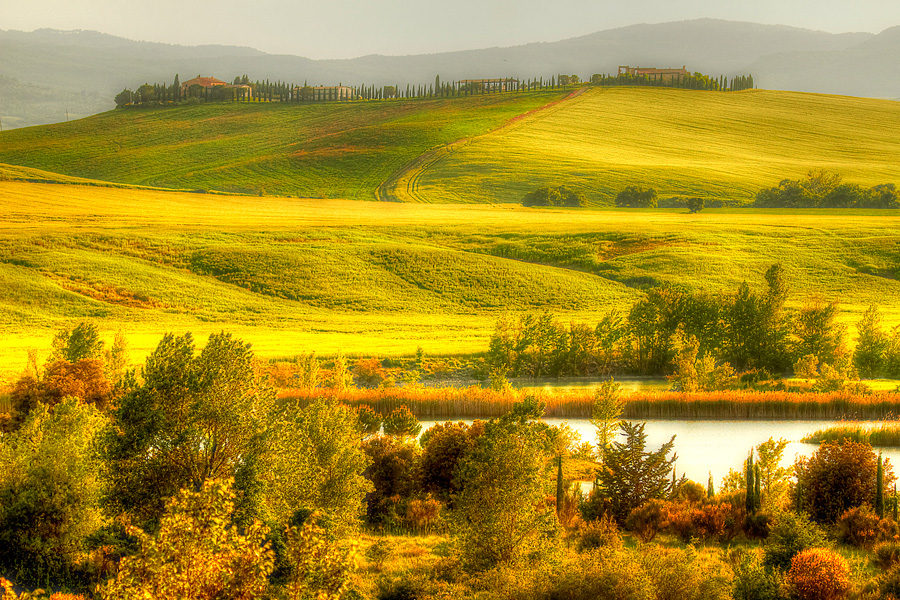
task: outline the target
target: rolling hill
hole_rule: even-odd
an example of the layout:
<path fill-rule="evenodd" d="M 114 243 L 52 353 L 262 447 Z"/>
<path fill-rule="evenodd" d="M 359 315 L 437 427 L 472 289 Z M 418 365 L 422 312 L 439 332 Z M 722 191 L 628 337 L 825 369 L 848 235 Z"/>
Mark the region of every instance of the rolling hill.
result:
<path fill-rule="evenodd" d="M 454 99 L 296 105 L 272 103 L 224 104 L 114 111 L 74 122 L 0 133 L 0 161 L 73 176 L 136 185 L 238 193 L 357 199 L 379 198 L 423 202 L 519 202 L 524 194 L 542 185 L 567 185 L 583 191 L 593 203 L 608 203 L 628 184 L 652 186 L 664 197 L 681 195 L 748 200 L 761 188 L 804 175 L 809 169 L 826 167 L 859 184 L 900 183 L 900 144 L 893 132 L 900 130 L 900 103 L 880 100 L 757 90 L 724 93 L 657 88 L 588 88 L 584 93 L 554 92 L 485 95 Z"/>
<path fill-rule="evenodd" d="M 216 104 L 160 109 L 117 110 L 78 121 L 0 132 L 0 162 L 92 179 L 131 184 L 207 191 L 374 200 L 375 189 L 396 170 L 426 151 L 467 136 L 483 134 L 517 116 L 563 97 L 563 92 L 487 95 L 457 99 L 288 105 L 274 103 Z"/>
<path fill-rule="evenodd" d="M 0 363 L 15 371 L 24 365 L 28 347 L 48 351 L 54 330 L 82 319 L 94 319 L 107 334 L 123 329 L 137 358 L 154 346 L 165 331 L 191 331 L 199 337 L 225 329 L 246 340 L 264 357 L 295 355 L 300 352 L 410 354 L 420 345 L 430 354 L 482 352 L 496 320 L 503 312 L 551 312 L 563 319 L 592 323 L 609 310 L 626 311 L 643 287 L 667 282 L 710 292 L 732 292 L 744 279 L 759 290 L 764 272 L 773 262 L 785 263 L 791 288 L 790 305 L 797 306 L 813 294 L 840 300 L 843 320 L 852 326 L 870 303 L 881 304 L 890 325 L 900 323 L 900 283 L 897 279 L 899 225 L 886 211 L 810 211 L 707 210 L 693 216 L 677 210 L 540 210 L 511 205 L 435 205 L 223 196 L 166 191 L 0 181 Z"/>
<path fill-rule="evenodd" d="M 626 185 L 654 186 L 662 197 L 687 196 L 749 200 L 759 189 L 776 185 L 781 179 L 802 177 L 808 170 L 822 168 L 842 174 L 845 180 L 870 186 L 885 183 L 900 183 L 900 140 L 892 133 L 900 129 L 900 103 L 868 99 L 758 90 L 728 93 L 656 88 L 597 88 L 500 130 L 437 152 L 400 178 L 395 197 L 410 201 L 515 202 L 537 187 L 566 185 L 583 191 L 592 202 L 611 202 Z"/>

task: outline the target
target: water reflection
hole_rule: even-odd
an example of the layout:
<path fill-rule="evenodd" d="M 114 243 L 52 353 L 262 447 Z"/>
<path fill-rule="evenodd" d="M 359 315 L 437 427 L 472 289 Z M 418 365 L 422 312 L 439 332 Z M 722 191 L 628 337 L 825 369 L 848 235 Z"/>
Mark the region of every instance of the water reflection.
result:
<path fill-rule="evenodd" d="M 797 455 L 810 456 L 818 446 L 799 442 L 801 438 L 819 429 L 834 425 L 838 421 L 762 421 L 708 420 L 697 421 L 679 420 L 641 420 L 646 423 L 647 443 L 648 450 L 656 450 L 672 436 L 676 435 L 674 449 L 678 457 L 676 468 L 679 476 L 683 473 L 690 479 L 705 485 L 711 471 L 718 489 L 729 469 L 740 470 L 751 448 L 771 438 L 785 438 L 790 442 L 785 450 L 783 466 L 790 466 Z M 554 425 L 566 423 L 580 434 L 583 441 L 595 442 L 595 430 L 588 420 L 576 419 L 546 419 L 547 424 Z M 886 448 L 882 451 L 894 466 L 900 465 L 900 448 Z M 433 425 L 435 421 L 422 421 L 423 431 Z M 871 426 L 877 426 L 879 422 L 872 422 Z"/>

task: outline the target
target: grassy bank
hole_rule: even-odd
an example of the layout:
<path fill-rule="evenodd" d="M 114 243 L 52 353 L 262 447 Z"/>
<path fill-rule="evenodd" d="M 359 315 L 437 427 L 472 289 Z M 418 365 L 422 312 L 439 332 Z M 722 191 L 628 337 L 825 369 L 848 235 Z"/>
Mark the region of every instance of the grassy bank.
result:
<path fill-rule="evenodd" d="M 895 447 L 900 446 L 900 422 L 893 420 L 882 423 L 875 427 L 860 423 L 848 422 L 817 431 L 803 438 L 802 442 L 813 443 L 822 443 L 839 441 L 846 439 L 856 442 L 869 444 L 880 447 Z M 894 415 L 888 415 L 888 419 Z"/>
<path fill-rule="evenodd" d="M 627 395 L 623 417 L 627 419 L 646 419 L 799 420 L 810 420 L 851 418 L 877 420 L 884 419 L 900 412 L 900 395 L 892 393 L 876 393 L 864 395 L 851 395 L 839 392 L 826 393 L 750 392 L 722 391 L 703 393 L 660 392 L 635 392 Z M 405 404 L 418 418 L 425 420 L 491 418 L 506 414 L 523 395 L 509 392 L 496 392 L 478 387 L 460 388 L 404 388 L 333 390 L 322 389 L 304 390 L 282 390 L 279 395 L 282 401 L 306 405 L 315 398 L 324 396 L 353 407 L 367 405 L 384 415 Z M 589 419 L 592 412 L 593 392 L 568 392 L 536 394 L 546 405 L 545 417 L 552 418 Z"/>

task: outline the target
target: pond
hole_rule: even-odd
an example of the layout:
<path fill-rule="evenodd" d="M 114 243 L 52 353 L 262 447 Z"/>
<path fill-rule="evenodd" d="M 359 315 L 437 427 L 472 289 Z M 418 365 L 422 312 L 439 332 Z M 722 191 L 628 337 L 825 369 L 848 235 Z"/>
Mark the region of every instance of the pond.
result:
<path fill-rule="evenodd" d="M 817 445 L 801 443 L 800 439 L 814 431 L 833 425 L 838 421 L 761 421 L 709 420 L 696 421 L 682 420 L 640 420 L 646 423 L 647 450 L 656 450 L 675 434 L 674 451 L 677 456 L 676 471 L 705 486 L 711 471 L 717 490 L 729 469 L 740 470 L 751 448 L 756 446 L 772 437 L 788 439 L 789 443 L 784 453 L 783 466 L 790 466 L 797 455 L 810 456 L 816 449 Z M 582 441 L 596 442 L 595 429 L 588 420 L 574 419 L 545 419 L 547 423 L 554 426 L 566 423 L 580 434 Z M 886 448 L 882 451 L 894 466 L 900 464 L 900 448 Z M 422 421 L 423 431 L 433 425 L 435 421 Z"/>

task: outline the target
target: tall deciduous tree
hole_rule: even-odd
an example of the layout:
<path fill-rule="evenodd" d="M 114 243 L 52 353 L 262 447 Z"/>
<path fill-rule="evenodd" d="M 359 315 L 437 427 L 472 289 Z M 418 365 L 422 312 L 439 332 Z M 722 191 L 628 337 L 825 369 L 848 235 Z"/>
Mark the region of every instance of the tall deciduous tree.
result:
<path fill-rule="evenodd" d="M 234 477 L 246 483 L 246 473 L 255 469 L 269 448 L 270 420 L 275 398 L 274 390 L 264 386 L 254 373 L 250 346 L 224 333 L 211 335 L 204 349 L 197 355 L 192 335 L 188 333 L 182 336 L 167 334 L 148 357 L 142 370 L 143 383 L 139 384 L 132 378 L 126 384 L 127 391 L 112 415 L 112 425 L 104 436 L 100 451 L 106 464 L 102 474 L 107 485 L 106 506 L 111 514 L 129 512 L 141 523 L 153 522 L 162 515 L 165 499 L 187 487 L 198 491 L 207 479 Z"/>

